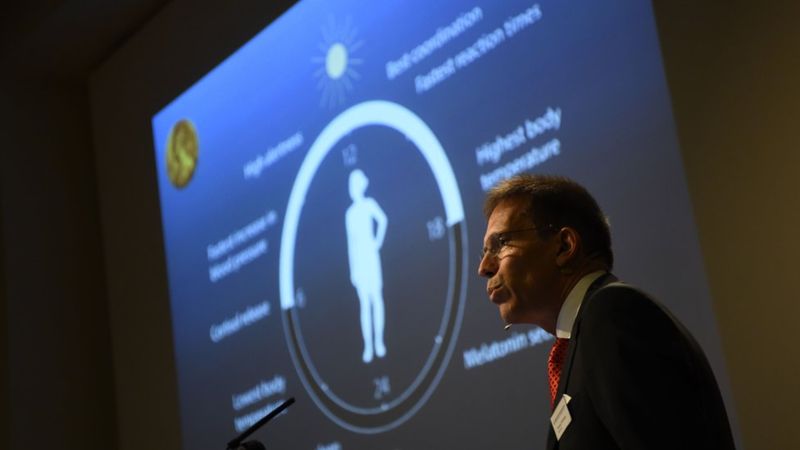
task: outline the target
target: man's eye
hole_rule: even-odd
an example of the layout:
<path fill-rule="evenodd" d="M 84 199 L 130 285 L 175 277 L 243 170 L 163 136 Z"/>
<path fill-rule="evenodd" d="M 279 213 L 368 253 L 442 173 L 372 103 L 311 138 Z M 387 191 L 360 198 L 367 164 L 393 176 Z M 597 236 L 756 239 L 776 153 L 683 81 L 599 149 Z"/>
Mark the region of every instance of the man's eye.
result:
<path fill-rule="evenodd" d="M 500 236 L 497 240 L 498 248 L 501 248 L 507 245 L 509 240 L 505 237 L 504 236 Z"/>

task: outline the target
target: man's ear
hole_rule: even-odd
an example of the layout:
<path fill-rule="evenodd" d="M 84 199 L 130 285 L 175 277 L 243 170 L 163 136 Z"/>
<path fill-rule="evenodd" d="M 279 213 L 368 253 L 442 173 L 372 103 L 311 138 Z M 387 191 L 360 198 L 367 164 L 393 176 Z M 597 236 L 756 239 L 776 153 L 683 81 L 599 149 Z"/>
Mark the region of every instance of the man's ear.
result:
<path fill-rule="evenodd" d="M 557 233 L 555 237 L 557 239 L 559 247 L 556 256 L 556 263 L 559 268 L 568 268 L 576 260 L 581 244 L 580 236 L 575 229 L 568 227 L 562 227 Z"/>

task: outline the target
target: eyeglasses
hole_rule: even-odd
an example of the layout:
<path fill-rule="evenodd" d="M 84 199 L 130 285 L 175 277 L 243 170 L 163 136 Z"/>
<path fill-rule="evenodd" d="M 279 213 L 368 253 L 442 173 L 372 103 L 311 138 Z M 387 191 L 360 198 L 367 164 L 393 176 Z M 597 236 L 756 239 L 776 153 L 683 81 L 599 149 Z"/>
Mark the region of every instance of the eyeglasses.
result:
<path fill-rule="evenodd" d="M 513 234 L 529 231 L 536 230 L 536 226 L 524 229 L 512 230 L 494 234 L 489 237 L 488 245 L 481 250 L 480 255 L 481 262 L 487 254 L 493 257 L 497 257 L 502 249 L 506 247 L 511 240 L 510 237 Z"/>

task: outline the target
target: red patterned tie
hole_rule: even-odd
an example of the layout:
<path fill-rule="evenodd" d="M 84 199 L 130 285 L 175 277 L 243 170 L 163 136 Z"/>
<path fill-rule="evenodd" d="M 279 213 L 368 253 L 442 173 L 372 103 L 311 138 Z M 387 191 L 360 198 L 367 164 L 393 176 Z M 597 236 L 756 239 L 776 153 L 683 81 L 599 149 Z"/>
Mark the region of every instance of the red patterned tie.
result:
<path fill-rule="evenodd" d="M 555 398 L 560 380 L 563 363 L 566 356 L 569 339 L 563 338 L 557 338 L 552 347 L 549 354 L 547 367 L 550 391 L 551 411 L 554 407 Z"/>

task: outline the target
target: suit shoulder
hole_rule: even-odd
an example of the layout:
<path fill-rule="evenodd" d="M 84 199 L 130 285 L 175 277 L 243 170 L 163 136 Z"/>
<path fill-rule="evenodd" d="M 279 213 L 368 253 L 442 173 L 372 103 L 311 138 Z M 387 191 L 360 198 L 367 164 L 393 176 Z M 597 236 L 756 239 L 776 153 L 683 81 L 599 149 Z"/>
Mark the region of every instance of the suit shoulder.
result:
<path fill-rule="evenodd" d="M 653 332 L 672 334 L 676 332 L 680 333 L 681 327 L 675 317 L 659 302 L 638 288 L 622 283 L 614 283 L 599 288 L 586 298 L 582 307 L 584 311 L 580 314 L 583 328 L 593 328 L 622 327 L 632 331 L 637 330 L 637 334 L 647 335 Z"/>
<path fill-rule="evenodd" d="M 663 306 L 650 296 L 638 288 L 627 284 L 616 282 L 599 288 L 588 294 L 582 307 L 588 312 L 590 311 L 597 314 L 608 313 L 643 312 L 650 310 L 653 312 L 664 312 Z"/>

